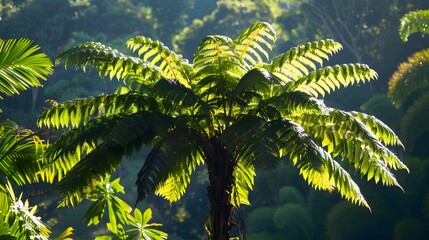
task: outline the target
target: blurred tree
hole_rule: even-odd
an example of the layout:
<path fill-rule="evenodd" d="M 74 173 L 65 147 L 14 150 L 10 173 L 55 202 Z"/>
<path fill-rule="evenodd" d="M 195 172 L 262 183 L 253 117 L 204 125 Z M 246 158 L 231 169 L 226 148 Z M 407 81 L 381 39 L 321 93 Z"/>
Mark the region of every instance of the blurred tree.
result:
<path fill-rule="evenodd" d="M 317 68 L 330 56 L 342 48 L 340 44 L 330 40 L 321 40 L 300 45 L 266 62 L 264 58 L 269 59 L 267 50 L 272 48 L 276 35 L 271 25 L 259 22 L 244 30 L 235 40 L 219 35 L 208 36 L 201 41 L 192 64 L 167 48 L 160 42 L 144 37 L 131 38 L 127 43 L 128 47 L 139 54 L 141 58 L 127 56 L 100 43 L 87 43 L 79 45 L 61 54 L 57 61 L 85 70 L 96 68 L 101 76 L 115 77 L 125 82 L 126 86 L 117 90 L 116 94 L 79 99 L 53 106 L 40 116 L 39 125 L 56 128 L 67 127 L 71 129 L 50 147 L 46 156 L 59 173 L 57 188 L 71 204 L 78 202 L 93 188 L 94 181 L 115 170 L 122 160 L 123 155 L 130 155 L 143 144 L 153 146 L 138 176 L 138 201 L 154 192 L 171 202 L 178 201 L 184 194 L 196 167 L 203 164 L 207 166 L 210 184 L 207 190 L 211 209 L 207 218 L 206 227 L 209 239 L 228 239 L 232 228 L 236 225 L 233 210 L 243 204 L 249 204 L 248 194 L 252 187 L 256 168 L 274 169 L 282 157 L 287 157 L 309 184 L 316 188 L 332 191 L 336 188 L 343 197 L 355 203 L 368 206 L 357 185 L 341 164 L 345 164 L 361 175 L 387 185 L 399 185 L 389 169 L 406 169 L 405 165 L 384 145 L 402 145 L 395 134 L 376 118 L 362 113 L 344 111 L 328 107 L 315 97 L 326 95 L 342 86 L 368 81 L 376 77 L 376 73 L 364 64 L 350 64 Z M 333 156 L 342 156 L 343 161 L 337 162 Z"/>

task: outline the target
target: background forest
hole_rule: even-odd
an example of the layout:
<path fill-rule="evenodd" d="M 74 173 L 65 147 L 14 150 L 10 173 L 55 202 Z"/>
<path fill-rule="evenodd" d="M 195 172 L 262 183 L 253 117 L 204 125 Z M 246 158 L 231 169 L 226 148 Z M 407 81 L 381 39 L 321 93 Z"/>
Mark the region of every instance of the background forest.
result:
<path fill-rule="evenodd" d="M 429 239 L 429 129 L 429 99 L 428 94 L 429 54 L 421 50 L 429 48 L 429 38 L 422 33 L 412 34 L 404 43 L 398 33 L 400 17 L 411 11 L 429 8 L 429 2 L 425 0 L 257 0 L 249 1 L 203 0 L 23 0 L 0 0 L 0 39 L 31 38 L 52 61 L 62 52 L 77 44 L 90 41 L 101 42 L 124 53 L 132 54 L 125 44 L 130 37 L 141 35 L 162 41 L 166 46 L 191 60 L 200 40 L 206 35 L 219 34 L 235 37 L 244 29 L 259 20 L 271 23 L 277 33 L 277 46 L 272 54 L 277 55 L 300 43 L 329 38 L 342 43 L 344 50 L 330 59 L 331 64 L 357 62 L 367 64 L 379 74 L 378 81 L 341 89 L 325 97 L 325 102 L 340 109 L 361 111 L 378 117 L 398 134 L 405 146 L 405 152 L 401 148 L 393 149 L 410 170 L 410 174 L 398 171 L 396 177 L 404 190 L 386 187 L 362 180 L 359 184 L 372 210 L 346 202 L 337 194 L 312 189 L 299 175 L 298 171 L 289 163 L 283 162 L 277 169 L 270 171 L 258 170 L 253 190 L 249 198 L 251 205 L 242 207 L 240 213 L 244 215 L 247 239 L 328 239 L 336 240 L 371 239 Z M 5 97 L 0 103 L 1 119 L 10 119 L 27 128 L 37 131 L 36 118 L 47 108 L 56 103 L 87 96 L 95 96 L 112 92 L 120 83 L 101 77 L 94 71 L 88 74 L 58 66 L 41 88 L 33 88 L 13 97 Z M 169 239 L 206 239 L 201 222 L 209 207 L 206 197 L 205 186 L 209 183 L 202 168 L 193 175 L 191 183 L 181 201 L 169 204 L 158 197 L 151 196 L 138 205 L 140 209 L 152 208 L 154 221 L 163 224 L 162 230 L 169 234 Z M 56 235 L 71 225 L 74 229 L 73 239 L 88 239 L 107 233 L 105 224 L 86 227 L 85 212 L 92 202 L 85 201 L 76 208 L 57 208 L 58 196 L 49 191 L 50 187 L 43 184 L 37 184 L 18 188 L 30 202 L 39 206 L 38 213 Z M 136 198 L 135 178 L 141 166 L 141 160 L 149 151 L 143 148 L 139 155 L 122 164 L 114 177 L 120 177 L 126 193 L 122 198 L 128 202 L 134 202 Z M 411 90 L 410 85 L 400 85 L 400 77 L 411 79 L 415 77 L 424 82 Z M 416 61 L 420 63 L 419 74 L 406 76 L 406 68 Z"/>

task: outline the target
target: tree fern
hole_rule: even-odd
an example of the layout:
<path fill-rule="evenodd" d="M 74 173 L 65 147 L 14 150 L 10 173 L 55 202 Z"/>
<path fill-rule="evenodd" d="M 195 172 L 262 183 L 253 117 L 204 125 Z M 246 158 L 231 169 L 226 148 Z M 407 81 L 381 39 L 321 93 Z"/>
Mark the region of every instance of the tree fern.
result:
<path fill-rule="evenodd" d="M 400 38 L 401 36 L 402 41 L 406 42 L 411 34 L 418 32 L 425 33 L 429 33 L 429 10 L 420 10 L 416 11 L 412 11 L 403 16 L 400 20 L 399 32 Z"/>

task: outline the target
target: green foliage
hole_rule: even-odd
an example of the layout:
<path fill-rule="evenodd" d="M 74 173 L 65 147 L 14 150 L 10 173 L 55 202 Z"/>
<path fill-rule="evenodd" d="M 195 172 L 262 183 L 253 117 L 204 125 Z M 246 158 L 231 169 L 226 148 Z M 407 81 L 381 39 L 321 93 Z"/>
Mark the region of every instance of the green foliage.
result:
<path fill-rule="evenodd" d="M 304 204 L 304 199 L 303 195 L 294 187 L 292 186 L 283 186 L 279 191 L 279 200 L 281 204 Z"/>
<path fill-rule="evenodd" d="M 400 20 L 399 33 L 400 36 L 402 41 L 405 42 L 407 41 L 409 36 L 414 33 L 418 32 L 423 33 L 429 33 L 429 10 L 419 10 L 417 11 L 413 11 L 409 12 L 403 16 L 402 16 Z"/>
<path fill-rule="evenodd" d="M 408 108 L 414 99 L 418 98 L 419 91 L 420 93 L 422 89 L 428 89 L 428 78 L 426 74 L 429 69 L 429 49 L 425 49 L 415 53 L 410 57 L 409 56 L 408 61 L 400 64 L 397 71 L 393 74 L 389 82 L 389 89 L 388 93 L 390 98 L 395 105 L 399 107 L 406 103 L 405 108 Z"/>
<path fill-rule="evenodd" d="M 155 223 L 149 223 L 149 221 L 152 217 L 152 213 L 151 209 L 146 209 L 144 213 L 142 214 L 139 209 L 135 208 L 133 215 L 127 213 L 127 219 L 121 219 L 121 224 L 115 225 L 116 223 L 109 222 L 107 225 L 108 230 L 116 236 L 99 236 L 94 239 L 98 240 L 121 239 L 135 239 L 154 240 L 158 240 L 167 239 L 167 234 L 159 230 L 154 228 L 161 226 L 161 224 Z M 129 229 L 125 229 L 123 225 L 121 225 L 127 223 L 130 227 Z"/>
<path fill-rule="evenodd" d="M 151 193 L 156 193 L 171 202 L 178 201 L 183 195 L 197 166 L 206 164 L 211 185 L 208 189 L 212 211 L 208 219 L 209 238 L 227 237 L 232 226 L 230 216 L 232 209 L 243 204 L 249 204 L 248 195 L 254 184 L 255 168 L 274 169 L 282 158 L 288 159 L 312 187 L 329 191 L 338 190 L 341 196 L 352 202 L 369 207 L 356 184 L 346 168 L 370 179 L 391 186 L 400 186 L 390 169 L 408 169 L 386 146 L 401 144 L 394 132 L 375 117 L 357 112 L 349 112 L 327 107 L 318 97 L 345 86 L 370 81 L 378 75 L 366 65 L 352 64 L 324 67 L 322 63 L 341 48 L 341 44 L 331 40 L 324 40 L 303 44 L 269 60 L 267 51 L 271 49 L 276 37 L 274 30 L 268 23 L 258 22 L 247 28 L 235 39 L 220 35 L 211 35 L 202 39 L 194 56 L 192 64 L 157 41 L 144 37 L 131 38 L 127 43 L 130 49 L 137 52 L 140 58 L 125 55 L 100 43 L 84 43 L 60 54 L 56 62 L 86 70 L 95 68 L 101 76 L 115 77 L 126 85 L 111 95 L 86 98 L 55 105 L 43 113 L 38 121 L 39 125 L 58 128 L 66 126 L 70 128 L 47 153 L 48 163 L 65 168 L 56 188 L 62 195 L 83 198 L 92 191 L 94 184 L 116 169 L 124 155 L 130 155 L 144 143 L 152 148 L 137 178 L 138 202 Z M 283 211 L 294 213 L 302 212 L 300 207 L 293 205 Z M 284 227 L 290 223 L 278 220 L 279 226 Z M 221 233 L 214 229 L 224 229 Z"/>
<path fill-rule="evenodd" d="M 273 218 L 274 217 L 275 209 L 270 207 L 260 207 L 258 208 L 257 208 L 251 212 L 248 218 L 248 227 L 251 231 L 252 232 L 270 232 L 274 230 L 275 230 L 275 226 Z"/>
<path fill-rule="evenodd" d="M 31 46 L 33 41 L 23 38 L 17 40 L 15 39 L 4 40 L 0 39 L 0 93 L 9 96 L 20 93 L 18 92 L 33 87 L 41 87 L 40 80 L 46 80 L 46 77 L 52 73 L 52 64 L 48 57 L 43 53 L 35 53 L 41 48 L 37 45 Z"/>
<path fill-rule="evenodd" d="M 311 215 L 307 208 L 300 204 L 296 204 L 292 203 L 290 204 L 286 204 L 277 208 L 274 217 L 274 222 L 276 227 L 284 232 L 291 239 L 305 239 L 305 236 L 309 237 L 310 232 L 311 234 L 312 219 Z"/>

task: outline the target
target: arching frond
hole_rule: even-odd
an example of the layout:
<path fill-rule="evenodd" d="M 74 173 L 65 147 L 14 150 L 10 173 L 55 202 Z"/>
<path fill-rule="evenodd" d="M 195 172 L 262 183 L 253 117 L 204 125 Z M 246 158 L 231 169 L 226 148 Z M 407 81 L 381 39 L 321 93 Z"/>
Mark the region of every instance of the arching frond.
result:
<path fill-rule="evenodd" d="M 284 119 L 280 119 L 269 122 L 266 131 L 272 135 L 272 138 L 276 139 L 280 149 L 280 154 L 288 156 L 289 158 L 298 169 L 300 173 L 307 182 L 315 188 L 331 191 L 337 189 L 342 197 L 352 202 L 369 207 L 366 201 L 361 193 L 359 188 L 348 173 L 336 162 L 332 159 L 331 155 L 313 141 L 311 136 L 298 124 Z"/>
<path fill-rule="evenodd" d="M 311 114 L 301 115 L 301 119 L 297 119 L 302 126 L 315 138 L 335 157 L 340 156 L 344 159 L 349 161 L 351 168 L 359 172 L 362 176 L 366 176 L 367 180 L 374 179 L 375 183 L 380 181 L 386 185 L 400 186 L 388 168 L 399 169 L 404 169 L 408 170 L 406 166 L 386 147 L 378 140 L 377 136 L 360 121 L 350 113 L 338 110 L 332 110 L 329 115 Z"/>
<path fill-rule="evenodd" d="M 309 73 L 305 76 L 300 78 L 294 84 L 294 89 L 305 92 L 307 92 L 316 97 L 320 95 L 323 96 L 328 93 L 341 87 L 346 87 L 350 85 L 355 84 L 364 83 L 365 81 L 369 81 L 378 77 L 377 73 L 364 64 L 346 64 L 342 65 L 337 65 L 330 67 L 321 68 L 315 71 Z"/>
<path fill-rule="evenodd" d="M 242 161 L 238 161 L 235 168 L 233 172 L 234 182 L 231 193 L 231 204 L 238 208 L 242 204 L 246 205 L 250 205 L 249 197 L 249 193 L 253 188 L 254 183 L 254 179 L 256 175 L 255 168 L 253 165 L 245 165 Z"/>
<path fill-rule="evenodd" d="M 31 87 L 41 87 L 39 80 L 46 80 L 46 77 L 52 73 L 52 63 L 45 53 L 36 53 L 41 48 L 37 45 L 32 45 L 33 41 L 23 38 L 17 40 L 15 39 L 4 40 L 0 39 L 0 93 L 9 96 L 16 94 L 19 94 L 19 91 L 25 90 Z"/>
<path fill-rule="evenodd" d="M 95 117 L 101 115 L 108 116 L 119 113 L 124 113 L 126 112 L 131 113 L 152 108 L 156 108 L 156 104 L 155 100 L 143 95 L 137 94 L 133 92 L 129 92 L 121 95 L 106 95 L 76 99 L 59 104 L 56 105 L 44 111 L 39 117 L 37 123 L 40 127 L 44 126 L 50 128 L 76 127 L 82 124 L 86 124 L 90 120 Z"/>
<path fill-rule="evenodd" d="M 386 145 L 398 145 L 404 147 L 402 143 L 396 134 L 385 124 L 374 116 L 368 115 L 364 113 L 352 111 L 353 112 L 350 112 L 355 118 L 362 122 L 371 133 L 375 135 L 380 142 Z"/>
<path fill-rule="evenodd" d="M 409 35 L 418 32 L 422 33 L 427 34 L 429 33 L 429 10 L 420 10 L 416 11 L 412 11 L 406 14 L 400 19 L 399 34 L 403 42 L 407 42 Z"/>
<path fill-rule="evenodd" d="M 164 116 L 146 111 L 142 111 L 129 115 L 122 119 L 109 131 L 107 136 L 103 138 L 101 143 L 74 165 L 70 171 L 61 179 L 55 189 L 66 196 L 75 194 L 80 195 L 85 194 L 95 181 L 103 178 L 105 174 L 110 173 L 115 169 L 121 161 L 123 156 L 131 154 L 134 150 L 140 148 L 143 143 L 149 144 L 158 137 L 165 135 L 170 125 L 169 119 Z"/>
<path fill-rule="evenodd" d="M 190 115 L 205 115 L 209 114 L 209 105 L 205 102 L 189 88 L 179 82 L 175 80 L 161 79 L 154 85 L 152 89 L 151 94 L 154 98 L 161 99 L 162 107 L 163 111 L 171 114 Z"/>
<path fill-rule="evenodd" d="M 0 175 L 6 177 L 12 184 L 19 185 L 29 184 L 40 180 L 37 173 L 41 170 L 42 166 L 40 159 L 46 147 L 44 142 L 40 139 L 34 133 L 27 129 L 19 128 L 17 124 L 9 120 L 0 122 Z M 4 183 L 0 179 L 0 184 L 4 185 Z"/>
<path fill-rule="evenodd" d="M 217 35 L 208 36 L 203 39 L 199 45 L 193 61 L 195 73 L 192 77 L 196 80 L 199 80 L 211 75 L 217 75 L 225 78 L 238 80 L 245 72 L 244 66 L 245 66 L 243 59 L 240 56 L 235 50 L 235 43 L 228 37 Z"/>
<path fill-rule="evenodd" d="M 316 63 L 322 66 L 324 60 L 328 60 L 329 56 L 339 51 L 342 47 L 340 44 L 330 39 L 322 40 L 306 43 L 290 49 L 285 53 L 274 58 L 270 61 L 269 65 L 265 66 L 268 70 L 276 75 L 286 82 L 292 81 L 293 82 L 307 75 L 309 72 L 317 69 Z"/>
<path fill-rule="evenodd" d="M 84 71 L 90 70 L 96 68 L 101 77 L 109 76 L 111 80 L 114 76 L 119 80 L 124 80 L 128 77 L 133 76 L 138 76 L 153 81 L 158 80 L 160 75 L 159 71 L 152 67 L 146 62 L 138 58 L 125 55 L 116 50 L 97 42 L 88 42 L 76 46 L 58 55 L 56 62 L 57 65 L 64 61 L 64 67 L 72 66 L 76 68 L 80 68 Z"/>
<path fill-rule="evenodd" d="M 269 119 L 290 118 L 298 117 L 305 113 L 312 112 L 322 114 L 326 112 L 328 108 L 324 105 L 323 101 L 317 99 L 313 97 L 307 93 L 298 91 L 288 91 L 290 92 L 285 92 L 277 96 L 275 96 L 260 103 L 258 107 L 258 113 L 265 118 Z"/>
<path fill-rule="evenodd" d="M 189 76 L 191 67 L 187 59 L 185 59 L 180 55 L 172 51 L 161 42 L 156 40 L 141 36 L 140 36 L 129 39 L 126 46 L 134 52 L 137 51 L 138 55 L 142 57 L 144 62 L 148 63 L 150 68 L 155 68 L 162 73 L 160 74 L 165 78 L 171 78 L 176 80 L 180 82 L 185 86 L 189 86 Z"/>
<path fill-rule="evenodd" d="M 269 55 L 266 49 L 272 50 L 272 43 L 274 43 L 276 39 L 276 34 L 273 28 L 269 23 L 263 22 L 257 22 L 250 27 L 245 29 L 234 41 L 237 44 L 235 49 L 245 61 L 249 63 L 253 66 L 259 63 L 263 63 L 262 54 L 268 61 Z"/>
<path fill-rule="evenodd" d="M 415 53 L 410 57 L 409 57 L 407 62 L 404 62 L 400 64 L 397 71 L 395 71 L 389 81 L 389 88 L 388 93 L 389 97 L 392 101 L 397 107 L 401 106 L 405 103 L 421 89 L 427 89 L 429 86 L 429 49 L 425 49 Z"/>
<path fill-rule="evenodd" d="M 155 194 L 160 195 L 170 202 L 174 202 L 178 200 L 183 196 L 190 181 L 191 175 L 199 165 L 204 164 L 203 152 L 203 148 L 202 144 L 207 143 L 208 138 L 195 130 L 188 128 L 175 128 L 162 139 L 151 151 L 147 157 L 143 167 L 140 171 L 136 182 L 138 191 L 138 195 L 137 202 L 146 198 L 148 194 L 155 192 Z"/>
<path fill-rule="evenodd" d="M 259 96 L 263 99 L 267 99 L 274 96 L 280 94 L 278 93 L 287 91 L 290 85 L 286 86 L 284 82 L 271 73 L 266 70 L 262 68 L 256 68 L 249 71 L 240 79 L 232 93 L 232 97 L 244 97 L 244 95 Z"/>

